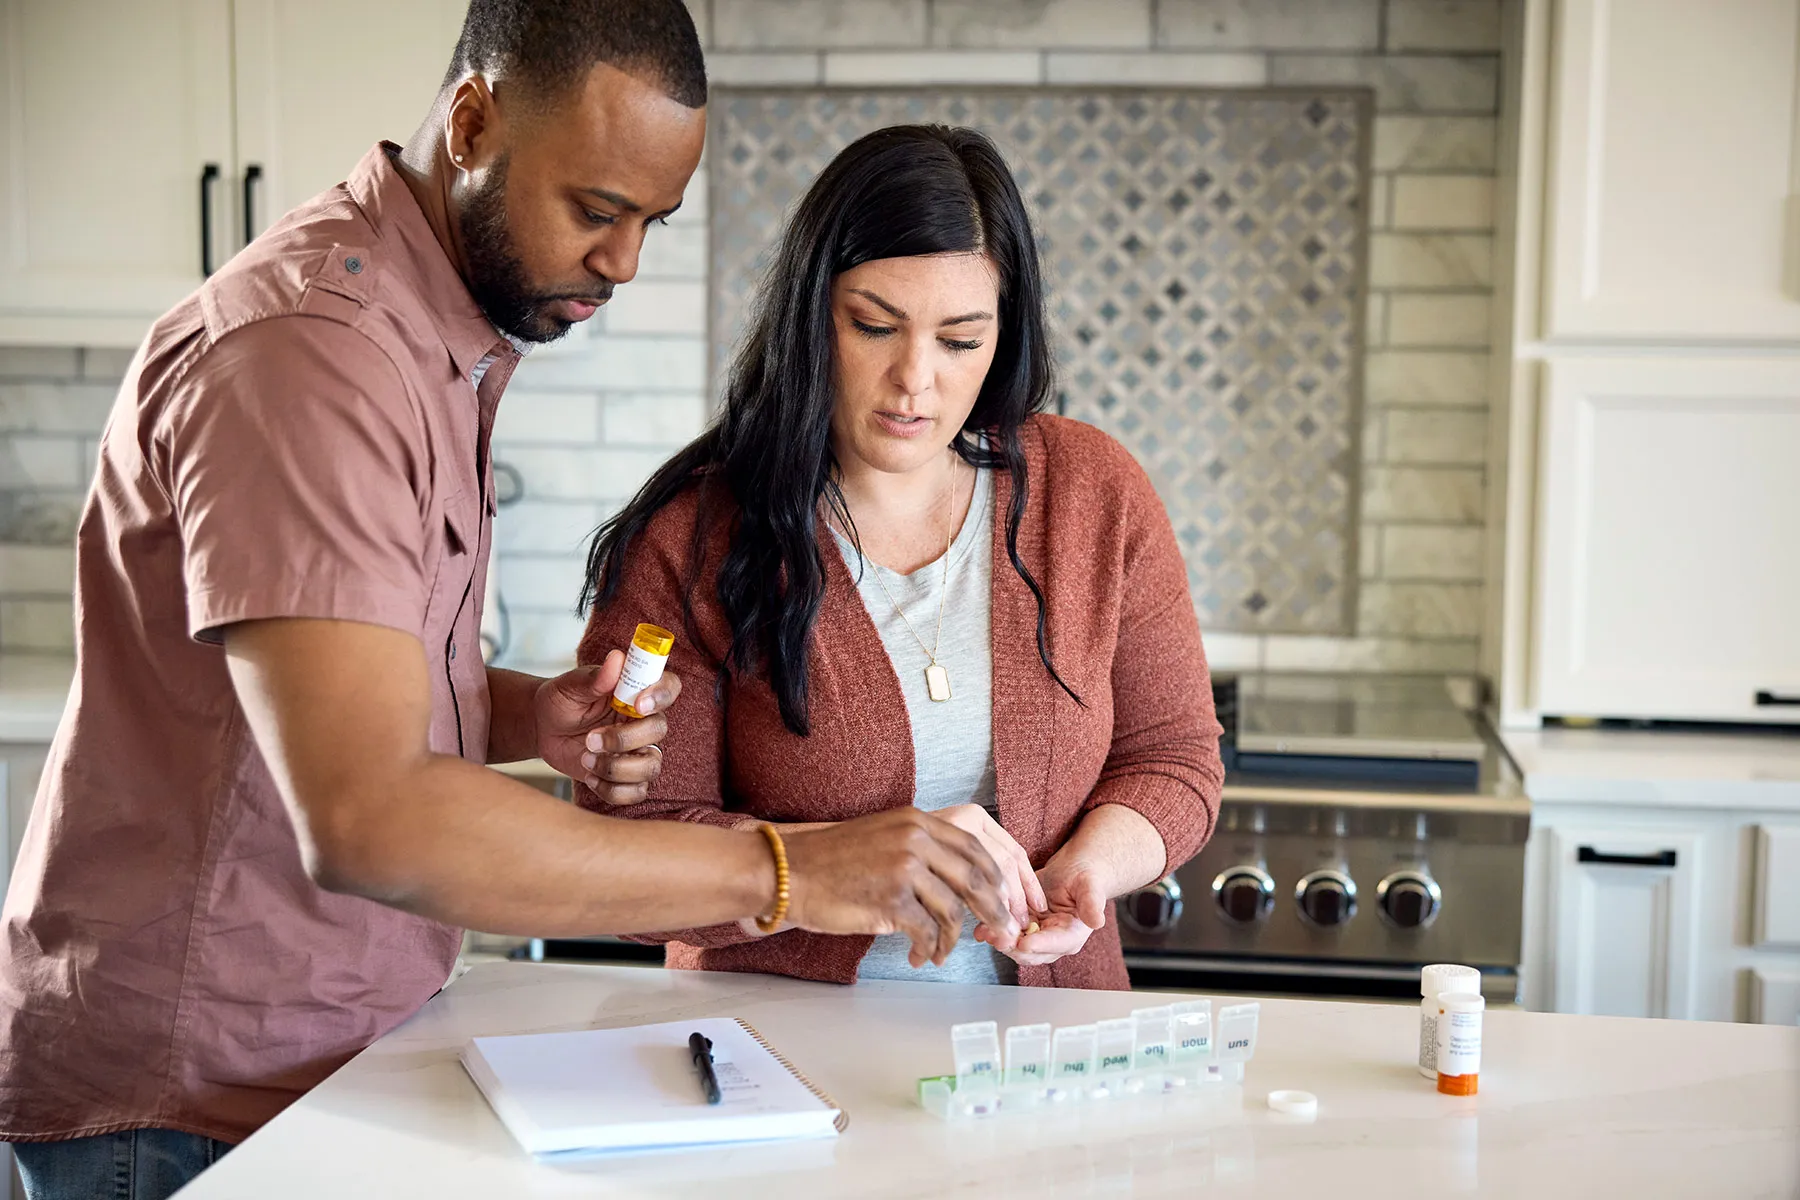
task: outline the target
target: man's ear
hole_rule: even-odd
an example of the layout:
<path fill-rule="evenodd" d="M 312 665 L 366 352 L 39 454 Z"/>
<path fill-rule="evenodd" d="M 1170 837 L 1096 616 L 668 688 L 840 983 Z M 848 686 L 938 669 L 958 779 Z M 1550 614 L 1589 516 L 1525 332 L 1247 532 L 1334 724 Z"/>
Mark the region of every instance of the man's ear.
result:
<path fill-rule="evenodd" d="M 446 114 L 444 128 L 447 152 L 452 164 L 466 172 L 474 172 L 493 165 L 501 156 L 504 144 L 504 121 L 490 81 L 485 75 L 474 73 L 465 77 L 455 85 Z"/>

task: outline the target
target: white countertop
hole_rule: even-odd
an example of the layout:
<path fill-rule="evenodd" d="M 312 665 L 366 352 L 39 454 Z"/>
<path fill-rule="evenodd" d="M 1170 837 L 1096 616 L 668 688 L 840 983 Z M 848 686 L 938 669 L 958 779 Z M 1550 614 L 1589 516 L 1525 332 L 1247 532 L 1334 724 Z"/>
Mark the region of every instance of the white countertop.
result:
<path fill-rule="evenodd" d="M 493 964 L 478 966 L 181 1193 L 183 1200 L 232 1197 L 499 1196 L 809 1197 L 1183 1195 L 1268 1196 L 1396 1197 L 1793 1196 L 1800 1193 L 1800 1028 L 1489 1012 L 1479 1097 L 1443 1097 L 1415 1072 L 1418 1006 L 1265 1000 L 1257 1051 L 1243 1088 L 1222 1085 L 1208 1098 L 1141 1098 L 949 1124 L 915 1106 L 916 1077 L 951 1070 L 948 1025 L 959 1020 L 1072 1023 L 1125 1014 L 1147 995 L 908 983 L 865 983 L 849 989 L 764 976 L 673 972 L 650 968 Z M 519 1151 L 454 1058 L 470 1036 L 635 1024 L 716 1015 L 743 1016 L 850 1113 L 849 1131 L 837 1140 L 540 1165 Z M 1271 1088 L 1304 1088 L 1320 1098 L 1317 1120 L 1303 1124 L 1267 1111 L 1263 1098 Z"/>
<path fill-rule="evenodd" d="M 1800 731 L 1727 734 L 1650 730 L 1548 728 L 1528 731 L 1502 730 L 1499 737 L 1524 776 L 1526 793 L 1534 803 L 1590 803 L 1718 809 L 1771 809 L 1800 811 Z"/>
<path fill-rule="evenodd" d="M 0 742 L 48 743 L 53 739 L 67 700 L 74 674 L 74 660 L 72 656 L 0 654 Z"/>

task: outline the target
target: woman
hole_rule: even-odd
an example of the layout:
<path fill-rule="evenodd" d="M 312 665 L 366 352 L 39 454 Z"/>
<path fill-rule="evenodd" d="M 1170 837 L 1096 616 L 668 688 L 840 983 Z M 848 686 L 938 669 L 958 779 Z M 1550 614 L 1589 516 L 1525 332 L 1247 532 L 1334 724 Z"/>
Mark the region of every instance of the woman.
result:
<path fill-rule="evenodd" d="M 1155 880 L 1196 853 L 1213 828 L 1222 775 L 1205 661 L 1181 558 L 1165 513 L 1142 470 L 1115 441 L 1089 426 L 1041 414 L 1053 391 L 1036 244 L 1016 186 L 993 144 L 973 130 L 895 126 L 847 147 L 809 189 L 784 236 L 715 425 L 658 471 L 591 546 L 583 663 L 628 640 L 638 620 L 682 630 L 671 665 L 687 678 L 719 678 L 670 713 L 664 772 L 644 803 L 610 812 L 729 825 L 827 822 L 914 803 L 977 835 L 1009 879 L 1012 911 L 1025 936 L 969 925 L 927 965 L 900 937 L 833 937 L 790 928 L 762 937 L 753 923 L 664 934 L 671 967 L 763 971 L 845 983 L 861 978 L 925 978 L 1104 988 L 1128 987 L 1117 931 L 1104 920 L 1110 899 Z M 607 808 L 584 788 L 583 805 Z"/>

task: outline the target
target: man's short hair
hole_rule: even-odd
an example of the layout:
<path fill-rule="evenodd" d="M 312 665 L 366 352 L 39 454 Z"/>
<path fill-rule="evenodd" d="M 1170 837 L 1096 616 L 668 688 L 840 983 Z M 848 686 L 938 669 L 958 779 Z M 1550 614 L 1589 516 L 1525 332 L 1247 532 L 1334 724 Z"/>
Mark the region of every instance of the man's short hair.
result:
<path fill-rule="evenodd" d="M 583 81 L 595 64 L 602 63 L 653 79 L 669 97 L 692 109 L 706 105 L 707 85 L 703 56 L 692 17 L 681 0 L 471 0 L 445 83 L 446 87 L 470 72 L 489 73 L 500 79 L 521 84 L 531 101 L 552 102 Z"/>

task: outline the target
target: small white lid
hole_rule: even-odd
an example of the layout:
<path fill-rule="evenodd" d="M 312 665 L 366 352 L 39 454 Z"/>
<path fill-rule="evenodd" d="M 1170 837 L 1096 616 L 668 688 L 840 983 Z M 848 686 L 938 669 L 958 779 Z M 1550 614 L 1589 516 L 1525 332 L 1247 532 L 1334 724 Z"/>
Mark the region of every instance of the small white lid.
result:
<path fill-rule="evenodd" d="M 1448 993 L 1480 993 L 1481 974 L 1476 968 L 1454 964 L 1432 964 L 1424 967 L 1421 972 L 1421 997 L 1433 997 Z"/>
<path fill-rule="evenodd" d="M 1485 1006 L 1485 998 L 1478 993 L 1474 994 L 1447 992 L 1439 995 L 1438 1000 L 1440 1005 L 1446 1013 L 1461 1012 L 1481 1012 Z"/>
<path fill-rule="evenodd" d="M 1267 1094 L 1267 1105 L 1272 1111 L 1295 1116 L 1312 1116 L 1316 1114 L 1318 1105 L 1316 1096 L 1309 1092 L 1298 1090 L 1275 1090 Z"/>

